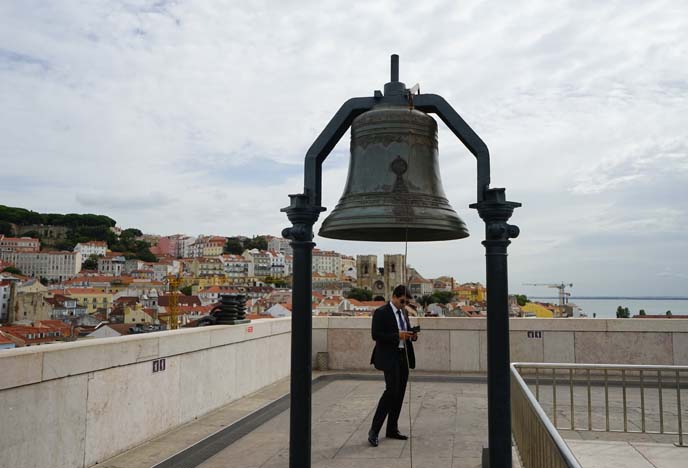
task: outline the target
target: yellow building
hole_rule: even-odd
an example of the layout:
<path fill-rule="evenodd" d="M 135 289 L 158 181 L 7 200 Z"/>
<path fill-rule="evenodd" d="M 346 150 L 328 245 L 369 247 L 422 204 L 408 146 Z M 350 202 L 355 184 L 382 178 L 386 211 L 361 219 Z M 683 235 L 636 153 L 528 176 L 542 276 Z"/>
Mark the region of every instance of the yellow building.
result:
<path fill-rule="evenodd" d="M 126 306 L 124 309 L 124 323 L 154 323 L 154 319 L 152 315 L 148 312 L 142 308 L 141 304 L 137 303 L 134 307 Z"/>
<path fill-rule="evenodd" d="M 192 279 L 192 283 L 197 286 L 201 289 L 211 286 L 223 286 L 228 285 L 227 277 L 223 275 L 217 275 L 213 276 L 208 276 L 196 277 Z"/>
<path fill-rule="evenodd" d="M 74 298 L 80 306 L 86 307 L 87 313 L 91 314 L 96 312 L 99 309 L 109 310 L 112 306 L 113 300 L 113 296 L 112 292 L 106 292 L 102 289 L 94 288 L 71 288 L 64 290 L 59 290 L 58 293 Z M 50 291 L 54 293 L 56 291 Z"/>
<path fill-rule="evenodd" d="M 529 302 L 522 306 L 521 309 L 525 316 L 534 316 L 538 318 L 553 318 L 553 314 L 550 310 L 545 307 L 541 305 L 536 303 Z"/>
<path fill-rule="evenodd" d="M 482 284 L 478 283 L 466 283 L 458 286 L 454 289 L 455 296 L 459 299 L 461 299 L 472 302 L 482 302 L 486 300 L 486 288 Z"/>
<path fill-rule="evenodd" d="M 164 285 L 162 281 L 158 281 L 146 279 L 133 279 L 126 289 L 139 291 L 147 293 L 154 289 L 158 291 L 162 291 Z"/>
<path fill-rule="evenodd" d="M 199 257 L 188 260 L 183 260 L 184 265 L 183 267 L 184 271 L 196 277 L 215 276 L 225 276 L 225 272 L 224 265 L 218 256 L 214 257 Z"/>

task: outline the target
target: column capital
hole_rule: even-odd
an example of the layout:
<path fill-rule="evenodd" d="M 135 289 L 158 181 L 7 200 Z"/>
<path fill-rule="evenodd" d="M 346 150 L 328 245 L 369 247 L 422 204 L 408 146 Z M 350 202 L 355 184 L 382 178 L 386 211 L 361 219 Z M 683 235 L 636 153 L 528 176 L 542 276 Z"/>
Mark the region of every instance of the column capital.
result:
<path fill-rule="evenodd" d="M 484 200 L 470 205 L 470 208 L 478 210 L 479 215 L 484 221 L 486 225 L 486 242 L 495 241 L 508 243 L 508 239 L 518 237 L 520 231 L 518 227 L 507 223 L 515 208 L 522 206 L 521 203 L 506 201 L 505 188 L 495 188 L 486 190 Z"/>
<path fill-rule="evenodd" d="M 326 211 L 324 207 L 311 205 L 307 194 L 290 194 L 291 205 L 280 210 L 286 213 L 289 219 L 292 223 L 293 227 L 284 229 L 282 232 L 283 237 L 295 241 L 312 241 L 314 236 L 312 228 L 322 211 Z"/>

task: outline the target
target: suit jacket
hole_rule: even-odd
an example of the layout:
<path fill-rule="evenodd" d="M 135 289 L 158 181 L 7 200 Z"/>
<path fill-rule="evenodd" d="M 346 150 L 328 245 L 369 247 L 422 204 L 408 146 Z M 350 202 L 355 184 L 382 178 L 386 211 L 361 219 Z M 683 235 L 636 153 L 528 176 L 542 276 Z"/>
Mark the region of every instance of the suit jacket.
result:
<path fill-rule="evenodd" d="M 374 365 L 377 370 L 389 370 L 399 365 L 400 354 L 398 350 L 399 348 L 399 330 L 396 315 L 390 303 L 388 303 L 374 311 L 371 329 L 372 337 L 375 342 L 375 346 L 372 353 L 370 363 Z M 415 356 L 411 340 L 406 340 L 406 346 L 408 353 L 409 366 L 411 369 L 415 368 Z M 408 317 L 404 311 L 403 316 L 406 323 L 406 330 L 410 329 Z"/>

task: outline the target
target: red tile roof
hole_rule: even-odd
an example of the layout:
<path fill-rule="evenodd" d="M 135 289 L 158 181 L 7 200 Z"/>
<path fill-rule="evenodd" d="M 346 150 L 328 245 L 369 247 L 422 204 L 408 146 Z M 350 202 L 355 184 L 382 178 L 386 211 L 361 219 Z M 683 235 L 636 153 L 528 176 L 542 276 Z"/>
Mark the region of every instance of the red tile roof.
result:
<path fill-rule="evenodd" d="M 246 318 L 250 320 L 262 319 L 269 318 L 275 318 L 270 315 L 258 314 L 246 314 Z"/>
<path fill-rule="evenodd" d="M 11 335 L 18 339 L 26 345 L 46 343 L 56 341 L 57 337 L 53 336 L 46 336 L 47 330 L 44 328 L 20 325 L 13 325 L 9 326 L 4 326 L 0 327 L 0 332 L 7 335 Z"/>
<path fill-rule="evenodd" d="M 371 307 L 378 308 L 385 305 L 386 303 L 386 301 L 360 301 L 360 302 L 362 305 Z"/>
<path fill-rule="evenodd" d="M 81 243 L 79 244 L 83 245 L 87 245 L 101 247 L 107 247 L 107 243 L 103 241 L 87 241 L 89 242 Z"/>
<path fill-rule="evenodd" d="M 178 298 L 177 301 L 179 306 L 201 306 L 201 302 L 198 296 L 189 296 L 178 294 Z M 169 307 L 169 294 L 165 294 L 158 297 L 158 305 L 164 307 Z"/>
<path fill-rule="evenodd" d="M 113 301 L 117 304 L 121 304 L 132 305 L 136 304 L 139 300 L 139 298 L 135 296 L 123 296 L 118 298 Z"/>

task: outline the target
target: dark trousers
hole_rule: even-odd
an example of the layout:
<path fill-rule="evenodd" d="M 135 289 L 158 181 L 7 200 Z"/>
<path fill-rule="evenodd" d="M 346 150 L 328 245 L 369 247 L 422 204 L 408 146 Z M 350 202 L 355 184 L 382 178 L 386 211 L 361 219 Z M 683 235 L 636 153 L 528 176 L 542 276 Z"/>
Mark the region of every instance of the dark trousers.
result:
<path fill-rule="evenodd" d="M 378 435 L 386 418 L 387 418 L 387 433 L 398 432 L 398 421 L 402 406 L 409 373 L 408 365 L 403 349 L 400 349 L 399 356 L 398 365 L 390 369 L 384 371 L 385 383 L 386 387 L 380 399 L 375 413 L 371 427 L 371 431 Z"/>

